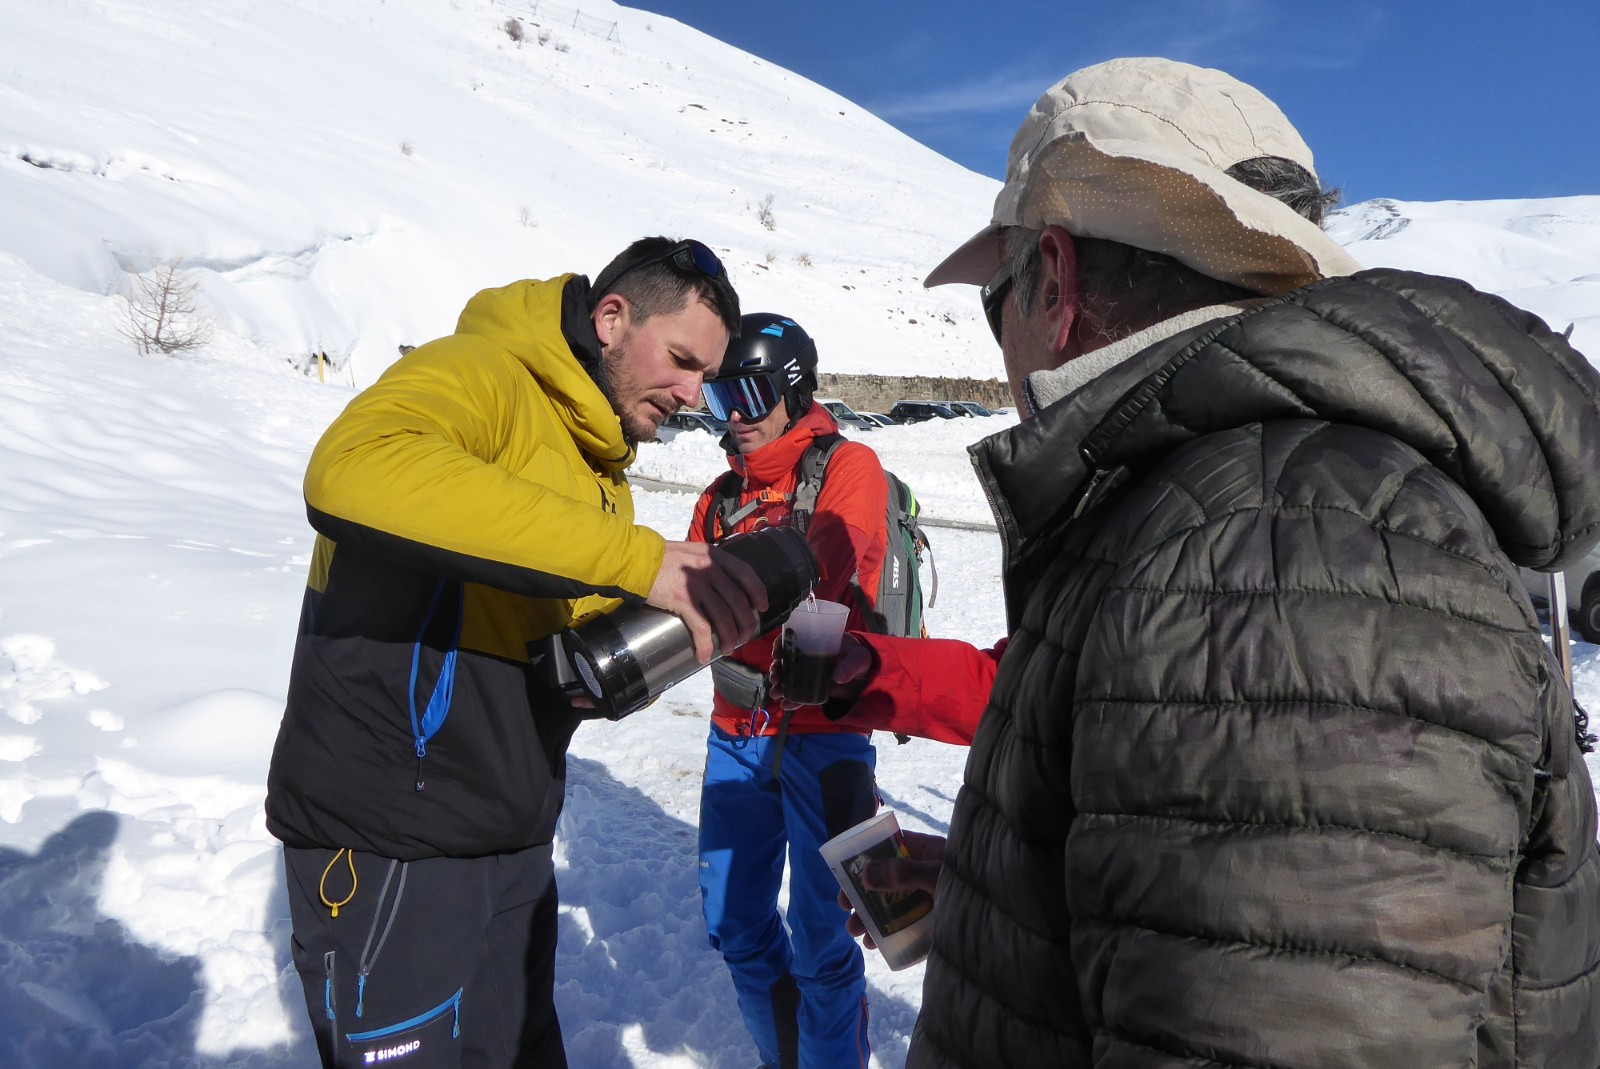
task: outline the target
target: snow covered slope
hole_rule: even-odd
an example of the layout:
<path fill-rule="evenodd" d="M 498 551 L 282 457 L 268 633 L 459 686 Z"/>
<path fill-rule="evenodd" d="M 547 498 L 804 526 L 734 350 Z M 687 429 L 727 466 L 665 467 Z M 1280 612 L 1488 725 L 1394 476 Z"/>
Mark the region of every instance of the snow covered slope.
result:
<path fill-rule="evenodd" d="M 1600 358 L 1600 195 L 1552 199 L 1422 203 L 1381 199 L 1361 203 L 1334 215 L 1328 229 L 1363 265 L 1399 267 L 1461 278 L 1479 288 L 1499 294 L 1542 317 L 1557 330 L 1573 324 L 1573 343 L 1593 361 Z"/>
<path fill-rule="evenodd" d="M 284 367 L 322 349 L 367 383 L 397 356 L 397 346 L 448 333 L 464 300 L 481 287 L 573 269 L 592 274 L 629 239 L 648 233 L 695 234 L 723 251 L 748 308 L 795 313 L 817 339 L 830 370 L 988 377 L 1004 374 L 969 287 L 922 290 L 925 271 L 986 218 L 998 183 L 945 160 L 834 93 L 668 18 L 601 0 L 571 6 L 467 0 L 329 4 L 313 0 L 32 0 L 0 6 L 0 247 L 53 280 L 99 295 L 124 287 L 127 273 L 179 258 L 194 271 L 221 332 L 211 351 Z M 1363 261 L 1456 273 L 1557 320 L 1578 320 L 1578 339 L 1592 353 L 1600 344 L 1592 319 L 1600 260 L 1600 197 L 1548 201 L 1418 204 L 1373 200 L 1335 216 L 1334 232 Z"/>
<path fill-rule="evenodd" d="M 630 239 L 647 234 L 696 235 L 722 251 L 748 308 L 795 311 L 839 369 L 997 376 L 1000 364 L 969 291 L 922 291 L 922 273 L 985 218 L 997 184 L 943 159 L 837 95 L 669 19 L 598 0 L 583 0 L 583 23 L 608 22 L 607 37 L 572 27 L 575 9 L 544 5 L 544 16 L 482 0 L 326 4 L 317 0 L 35 0 L 0 6 L 0 246 L 49 278 L 98 294 L 157 259 L 184 258 L 228 331 L 218 345 L 254 348 L 274 363 L 322 348 L 337 359 L 354 352 L 357 382 L 369 381 L 396 356 L 396 346 L 449 333 L 464 300 L 481 287 L 573 269 L 593 274 Z M 504 30 L 508 18 L 521 19 L 521 43 Z"/>

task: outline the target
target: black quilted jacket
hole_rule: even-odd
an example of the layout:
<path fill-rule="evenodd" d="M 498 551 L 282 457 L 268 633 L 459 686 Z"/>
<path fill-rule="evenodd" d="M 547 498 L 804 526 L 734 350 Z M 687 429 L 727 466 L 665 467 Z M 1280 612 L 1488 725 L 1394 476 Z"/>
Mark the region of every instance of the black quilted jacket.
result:
<path fill-rule="evenodd" d="M 1593 1069 L 1600 1064 L 1600 888 L 1595 805 L 1568 694 L 1511 562 L 1550 569 L 1577 560 L 1600 536 L 1600 381 L 1585 360 L 1534 317 L 1455 281 L 1385 270 L 1324 282 L 1153 346 L 1025 424 L 973 448 L 1005 539 L 1010 643 L 974 743 L 954 815 L 911 1067 L 1422 1069 L 1471 1066 Z"/>

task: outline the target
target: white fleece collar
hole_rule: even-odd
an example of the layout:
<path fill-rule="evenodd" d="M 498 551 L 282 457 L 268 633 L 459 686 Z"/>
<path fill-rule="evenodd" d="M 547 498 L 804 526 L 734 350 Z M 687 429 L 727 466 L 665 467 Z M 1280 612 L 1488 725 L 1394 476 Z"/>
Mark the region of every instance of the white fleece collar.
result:
<path fill-rule="evenodd" d="M 1032 373 L 1024 383 L 1024 401 L 1032 410 L 1024 415 L 1032 415 L 1081 388 L 1105 372 L 1153 344 L 1210 321 L 1236 315 L 1268 302 L 1269 298 L 1254 298 L 1236 302 L 1213 305 L 1182 313 L 1054 368 Z"/>

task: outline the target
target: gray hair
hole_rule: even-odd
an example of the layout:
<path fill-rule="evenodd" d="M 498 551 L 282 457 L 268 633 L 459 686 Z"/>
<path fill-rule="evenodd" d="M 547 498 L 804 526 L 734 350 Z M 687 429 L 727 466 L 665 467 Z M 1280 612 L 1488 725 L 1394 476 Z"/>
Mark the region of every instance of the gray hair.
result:
<path fill-rule="evenodd" d="M 1244 288 L 1206 276 L 1169 256 L 1104 239 L 1072 235 L 1077 254 L 1080 309 L 1088 335 L 1109 343 L 1188 309 L 1256 296 Z M 1295 162 L 1280 157 L 1266 156 L 1240 162 L 1225 171 L 1232 178 L 1289 205 L 1298 214 L 1320 226 L 1327 209 L 1339 202 L 1339 190 L 1322 188 L 1314 175 Z M 1019 316 L 1032 312 L 1042 265 L 1038 245 L 1041 231 L 1022 227 L 1008 227 L 1003 234 L 1002 263 L 1010 271 Z"/>

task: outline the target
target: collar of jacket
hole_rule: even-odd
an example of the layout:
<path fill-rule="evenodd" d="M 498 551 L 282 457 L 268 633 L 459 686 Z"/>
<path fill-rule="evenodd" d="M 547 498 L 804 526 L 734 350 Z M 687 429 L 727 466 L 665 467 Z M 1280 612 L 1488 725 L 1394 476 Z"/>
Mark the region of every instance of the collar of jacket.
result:
<path fill-rule="evenodd" d="M 456 333 L 478 335 L 497 345 L 523 364 L 539 383 L 579 448 L 605 472 L 620 472 L 634 460 L 634 448 L 625 440 L 619 419 L 600 385 L 601 370 L 600 347 L 587 310 L 587 280 L 581 276 L 565 275 L 546 281 L 523 280 L 503 287 L 481 291 L 469 300 L 458 321 Z"/>
<path fill-rule="evenodd" d="M 837 423 L 824 406 L 814 404 L 780 437 L 749 454 L 734 453 L 728 457 L 729 467 L 743 476 L 746 489 L 772 486 L 794 477 L 804 451 L 815 438 L 837 431 Z"/>
<path fill-rule="evenodd" d="M 972 445 L 970 452 L 1002 532 L 1007 573 L 1023 564 L 1079 513 L 1088 496 L 1111 472 L 1141 472 L 1182 443 L 1215 432 L 1277 419 L 1317 419 L 1381 431 L 1411 447 L 1464 488 L 1490 521 L 1505 552 L 1518 564 L 1555 569 L 1578 559 L 1600 536 L 1600 380 L 1593 367 L 1537 317 L 1456 280 L 1388 269 L 1321 281 L 1243 313 L 1205 323 L 1149 346 L 1016 427 Z"/>
<path fill-rule="evenodd" d="M 591 303 L 591 290 L 588 278 L 582 275 L 570 275 L 562 288 L 561 307 L 561 331 L 571 352 L 594 381 L 605 389 L 605 375 L 601 345 L 594 327 Z"/>
<path fill-rule="evenodd" d="M 1036 413 L 1098 378 L 1111 368 L 1160 341 L 1205 323 L 1241 313 L 1265 303 L 1264 297 L 1233 303 L 1213 305 L 1182 313 L 1056 367 L 1032 373 L 1024 382 L 1024 399 L 1027 414 Z"/>

